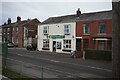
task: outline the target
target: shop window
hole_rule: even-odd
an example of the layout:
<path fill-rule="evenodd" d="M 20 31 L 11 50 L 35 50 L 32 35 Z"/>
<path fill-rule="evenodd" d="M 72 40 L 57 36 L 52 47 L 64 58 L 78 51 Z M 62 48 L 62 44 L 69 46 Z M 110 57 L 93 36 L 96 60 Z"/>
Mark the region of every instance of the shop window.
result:
<path fill-rule="evenodd" d="M 64 34 L 66 35 L 70 35 L 71 27 L 71 25 L 64 25 Z"/>
<path fill-rule="evenodd" d="M 83 34 L 89 34 L 90 31 L 89 24 L 84 24 L 83 27 Z"/>
<path fill-rule="evenodd" d="M 43 48 L 49 48 L 49 40 L 47 39 L 43 39 Z"/>
<path fill-rule="evenodd" d="M 43 29 L 43 34 L 46 35 L 48 34 L 49 28 L 48 26 L 44 26 Z"/>
<path fill-rule="evenodd" d="M 101 50 L 105 50 L 105 41 L 98 41 L 98 49 Z"/>
<path fill-rule="evenodd" d="M 64 49 L 71 49 L 71 40 L 64 40 Z"/>
<path fill-rule="evenodd" d="M 61 42 L 57 42 L 57 49 L 61 49 Z"/>
<path fill-rule="evenodd" d="M 103 22 L 99 24 L 99 33 L 105 33 L 105 22 L 104 24 Z"/>

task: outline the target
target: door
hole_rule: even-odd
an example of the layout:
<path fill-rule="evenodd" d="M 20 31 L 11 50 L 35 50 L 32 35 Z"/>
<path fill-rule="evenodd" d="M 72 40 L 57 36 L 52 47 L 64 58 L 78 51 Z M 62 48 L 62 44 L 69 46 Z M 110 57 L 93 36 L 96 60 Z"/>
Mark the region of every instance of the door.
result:
<path fill-rule="evenodd" d="M 56 41 L 53 41 L 53 51 L 56 51 Z"/>
<path fill-rule="evenodd" d="M 81 50 L 81 39 L 76 39 L 76 50 L 79 51 Z"/>

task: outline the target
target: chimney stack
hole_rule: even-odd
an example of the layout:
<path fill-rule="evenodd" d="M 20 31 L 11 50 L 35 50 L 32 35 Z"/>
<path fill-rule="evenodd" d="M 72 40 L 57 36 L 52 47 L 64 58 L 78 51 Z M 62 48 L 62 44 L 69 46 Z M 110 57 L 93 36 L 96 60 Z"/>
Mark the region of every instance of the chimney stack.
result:
<path fill-rule="evenodd" d="M 21 17 L 18 16 L 17 18 L 17 22 L 20 22 L 21 21 Z"/>
<path fill-rule="evenodd" d="M 11 18 L 8 18 L 8 24 L 11 24 Z"/>
<path fill-rule="evenodd" d="M 78 10 L 76 12 L 76 16 L 79 17 L 80 17 L 81 13 L 80 8 L 78 8 Z"/>

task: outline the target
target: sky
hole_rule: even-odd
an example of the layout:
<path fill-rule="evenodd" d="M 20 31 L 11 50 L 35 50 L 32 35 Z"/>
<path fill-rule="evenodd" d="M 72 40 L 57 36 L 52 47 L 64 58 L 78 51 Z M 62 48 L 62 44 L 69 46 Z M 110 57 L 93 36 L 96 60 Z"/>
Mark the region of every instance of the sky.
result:
<path fill-rule="evenodd" d="M 65 0 L 67 1 L 64 0 L 60 2 L 50 1 L 52 2 L 47 2 L 47 0 L 41 1 L 42 2 L 23 1 L 19 2 L 20 1 L 18 0 L 18 2 L 13 1 L 15 0 L 9 0 L 9 3 L 7 0 L 3 0 L 5 1 L 0 2 L 0 25 L 1 25 L 5 22 L 7 22 L 7 19 L 10 18 L 11 18 L 12 22 L 15 22 L 16 21 L 16 17 L 19 16 L 20 16 L 22 20 L 27 20 L 28 18 L 31 19 L 37 18 L 40 22 L 42 22 L 48 18 L 50 17 L 54 17 L 67 15 L 76 14 L 76 11 L 79 7 L 82 13 L 98 12 L 99 11 L 112 10 L 112 2 L 110 0 L 106 0 L 106 2 L 103 2 L 98 0 L 98 2 L 94 1 L 91 1 L 87 2 L 89 1 L 81 2 L 83 1 L 79 2 L 80 1 L 76 2 L 69 1 Z"/>

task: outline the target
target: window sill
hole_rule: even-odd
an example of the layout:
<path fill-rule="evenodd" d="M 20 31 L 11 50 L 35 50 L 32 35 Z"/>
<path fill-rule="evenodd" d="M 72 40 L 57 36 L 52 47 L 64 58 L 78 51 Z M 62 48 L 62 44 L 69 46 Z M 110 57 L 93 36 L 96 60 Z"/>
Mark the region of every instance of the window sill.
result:
<path fill-rule="evenodd" d="M 42 50 L 51 50 L 48 48 L 42 48 Z"/>
<path fill-rule="evenodd" d="M 91 35 L 89 34 L 82 34 L 85 35 Z"/>
<path fill-rule="evenodd" d="M 71 52 L 71 50 L 65 49 L 61 50 L 67 52 Z"/>

